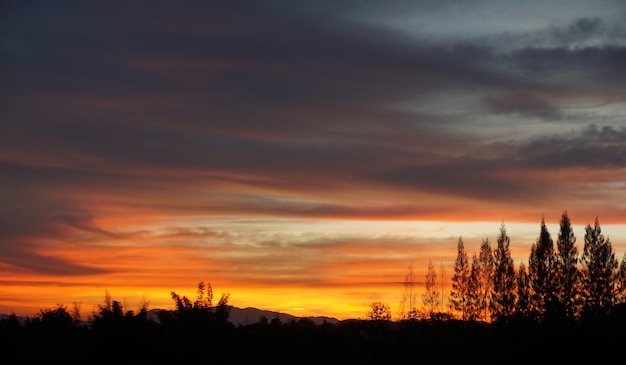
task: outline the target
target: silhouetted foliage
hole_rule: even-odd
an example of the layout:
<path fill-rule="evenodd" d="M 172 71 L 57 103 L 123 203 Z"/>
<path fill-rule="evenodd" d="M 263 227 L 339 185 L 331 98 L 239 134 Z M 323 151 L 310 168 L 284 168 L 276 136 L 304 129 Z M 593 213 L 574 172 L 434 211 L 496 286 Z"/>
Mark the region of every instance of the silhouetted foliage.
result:
<path fill-rule="evenodd" d="M 75 326 L 75 322 L 70 313 L 68 312 L 66 307 L 62 305 L 58 305 L 56 309 L 42 309 L 32 322 L 32 327 L 37 327 L 38 330 L 48 334 L 48 333 L 53 334 L 66 333 L 72 330 Z"/>
<path fill-rule="evenodd" d="M 370 308 L 366 313 L 366 317 L 368 320 L 381 321 L 379 320 L 387 321 L 391 321 L 391 311 L 389 305 L 385 303 L 381 302 L 373 302 L 370 307 Z"/>
<path fill-rule="evenodd" d="M 481 315 L 483 314 L 481 301 L 482 297 L 481 288 L 481 282 L 480 263 L 477 255 L 473 253 L 468 284 L 468 294 L 466 300 L 465 309 L 466 319 L 472 321 L 481 320 Z"/>
<path fill-rule="evenodd" d="M 624 254 L 621 261 L 619 267 L 616 277 L 616 305 L 622 305 L 626 304 L 626 252 Z"/>
<path fill-rule="evenodd" d="M 403 282 L 404 290 L 400 306 L 400 319 L 419 319 L 419 313 L 416 306 L 417 304 L 416 281 L 415 281 L 413 264 L 410 264 L 407 269 L 407 273 Z"/>
<path fill-rule="evenodd" d="M 98 306 L 98 311 L 92 315 L 90 326 L 92 334 L 98 342 L 105 343 L 108 345 L 98 350 L 100 356 L 112 358 L 116 356 L 124 356 L 126 353 L 138 351 L 147 351 L 154 346 L 154 336 L 158 335 L 159 326 L 154 322 L 147 318 L 147 309 L 142 306 L 136 315 L 133 310 L 125 310 L 124 305 L 119 301 L 113 300 L 107 290 L 104 303 Z"/>
<path fill-rule="evenodd" d="M 502 224 L 496 249 L 491 251 L 488 241 L 483 239 L 480 256 L 474 255 L 470 268 L 462 239 L 457 244 L 457 256 L 450 297 L 463 320 L 454 319 L 451 314 L 431 311 L 429 319 L 414 317 L 393 322 L 388 304 L 374 301 L 364 320 L 348 320 L 317 324 L 307 317 L 283 322 L 277 317 L 271 320 L 261 317 L 257 323 L 234 326 L 230 321 L 229 295 L 224 293 L 214 305 L 212 285 L 199 282 L 195 300 L 170 292 L 175 309 L 160 310 L 156 321 L 151 319 L 145 299 L 136 313 L 108 294 L 87 323 L 79 321 L 80 305 L 75 302 L 71 311 L 63 305 L 41 311 L 32 318 L 19 318 L 13 314 L 0 320 L 0 342 L 4 363 L 27 363 L 34 361 L 77 363 L 85 360 L 107 363 L 164 363 L 209 362 L 238 364 L 261 363 L 284 363 L 317 364 L 325 362 L 359 364 L 402 364 L 422 353 L 435 355 L 442 363 L 461 363 L 478 354 L 482 363 L 502 363 L 521 353 L 527 359 L 539 359 L 543 362 L 571 363 L 585 359 L 594 363 L 623 363 L 620 350 L 626 339 L 626 252 L 618 266 L 611 243 L 601 232 L 597 217 L 594 226 L 587 225 L 584 251 L 577 267 L 575 242 L 568 216 L 563 212 L 556 254 L 543 220 L 539 237 L 531 249 L 528 272 L 523 261 L 516 272 L 510 259 L 509 239 Z M 493 323 L 488 323 L 483 290 L 490 286 L 487 274 L 490 261 L 488 253 L 492 253 L 491 307 Z M 574 276 L 573 266 L 581 273 L 578 290 L 575 280 L 571 292 L 563 288 Z M 571 296 L 581 298 L 582 308 L 577 307 Z M 581 343 L 581 350 L 572 351 L 572 343 Z"/>
<path fill-rule="evenodd" d="M 557 301 L 556 314 L 557 320 L 569 322 L 574 321 L 577 313 L 577 309 L 579 281 L 579 272 L 577 267 L 578 259 L 578 252 L 575 245 L 576 239 L 567 212 L 564 211 L 560 220 L 560 229 L 557 241 L 557 249 L 555 265 L 555 275 L 557 287 Z"/>
<path fill-rule="evenodd" d="M 437 276 L 435 268 L 431 260 L 429 260 L 428 268 L 424 283 L 425 287 L 425 291 L 423 294 L 423 302 L 425 306 L 429 316 L 439 311 L 439 293 L 436 284 Z"/>
<path fill-rule="evenodd" d="M 517 290 L 515 312 L 515 317 L 519 319 L 521 318 L 525 318 L 529 319 L 532 318 L 531 305 L 531 288 L 530 279 L 527 272 L 525 264 L 521 263 L 519 266 L 516 278 Z"/>
<path fill-rule="evenodd" d="M 555 316 L 555 310 L 557 299 L 557 292 L 555 276 L 556 261 L 553 241 L 547 228 L 544 220 L 542 218 L 539 237 L 531 249 L 529 261 L 528 273 L 532 290 L 530 305 L 531 312 L 537 321 L 544 321 L 549 320 Z"/>
<path fill-rule="evenodd" d="M 489 298 L 492 290 L 493 280 L 494 265 L 493 252 L 489 241 L 487 238 L 482 241 L 480 248 L 478 264 L 478 280 L 479 278 L 478 286 L 479 304 L 482 314 L 479 316 L 484 320 L 488 320 Z"/>
<path fill-rule="evenodd" d="M 467 315 L 467 319 L 474 321 L 479 320 L 488 320 L 488 301 L 491 290 L 494 265 L 492 250 L 488 239 L 484 239 L 481 244 L 479 255 L 473 254 L 468 285 L 468 292 L 467 301 L 465 309 Z"/>
<path fill-rule="evenodd" d="M 4 319 L 0 319 L 0 342 L 4 349 L 2 352 L 2 357 L 11 359 L 14 354 L 20 347 L 20 341 L 23 334 L 22 327 L 15 313 L 13 313 Z"/>
<path fill-rule="evenodd" d="M 470 268 L 467 254 L 465 250 L 463 239 L 459 237 L 457 245 L 457 257 L 454 266 L 454 273 L 452 277 L 452 289 L 450 293 L 450 300 L 455 310 L 461 312 L 461 320 L 468 320 L 466 309 L 469 291 Z"/>
<path fill-rule="evenodd" d="M 171 311 L 161 311 L 158 317 L 163 329 L 172 339 L 167 345 L 172 353 L 192 352 L 205 345 L 207 340 L 219 349 L 214 353 L 215 357 L 226 356 L 226 344 L 230 332 L 234 327 L 228 320 L 230 309 L 228 305 L 229 294 L 223 294 L 217 306 L 213 306 L 213 291 L 211 285 L 200 282 L 197 287 L 197 296 L 193 302 L 185 296 L 181 296 L 174 292 L 170 293 L 176 309 Z"/>
<path fill-rule="evenodd" d="M 584 249 L 581 261 L 583 266 L 582 271 L 582 292 L 584 300 L 583 303 L 582 314 L 587 317 L 593 317 L 608 314 L 611 308 L 615 303 L 615 284 L 616 274 L 615 270 L 618 265 L 610 240 L 602 235 L 598 219 L 597 217 L 593 226 L 587 225 L 585 229 L 585 238 Z"/>
<path fill-rule="evenodd" d="M 493 259 L 494 272 L 493 277 L 493 282 L 490 306 L 492 313 L 492 319 L 496 321 L 505 321 L 512 317 L 515 311 L 515 300 L 516 278 L 515 271 L 510 249 L 510 239 L 506 232 L 506 227 L 502 223 L 499 234 L 497 238 L 497 245 L 494 250 Z"/>

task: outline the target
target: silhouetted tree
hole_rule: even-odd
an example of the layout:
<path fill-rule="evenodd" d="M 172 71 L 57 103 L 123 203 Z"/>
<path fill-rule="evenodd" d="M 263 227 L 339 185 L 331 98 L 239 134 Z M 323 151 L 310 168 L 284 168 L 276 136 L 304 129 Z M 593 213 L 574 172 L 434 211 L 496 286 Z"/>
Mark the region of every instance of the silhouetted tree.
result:
<path fill-rule="evenodd" d="M 228 303 L 230 296 L 229 292 L 222 295 L 215 308 L 215 320 L 219 323 L 223 325 L 227 323 L 230 315 L 231 307 Z"/>
<path fill-rule="evenodd" d="M 65 306 L 59 305 L 53 309 L 42 309 L 33 321 L 32 325 L 37 327 L 47 334 L 59 334 L 66 333 L 76 326 L 77 322 L 72 317 Z"/>
<path fill-rule="evenodd" d="M 482 241 L 477 263 L 475 277 L 476 280 L 475 285 L 477 305 L 480 309 L 481 313 L 479 317 L 487 322 L 488 318 L 489 298 L 493 281 L 493 277 L 494 263 L 492 250 L 488 239 L 487 238 Z"/>
<path fill-rule="evenodd" d="M 444 312 L 445 308 L 445 292 L 446 276 L 446 272 L 445 267 L 443 263 L 440 263 L 439 270 L 440 295 L 441 297 L 440 302 L 441 308 L 441 312 Z M 449 319 L 451 315 L 451 314 L 449 310 L 447 314 Z"/>
<path fill-rule="evenodd" d="M 413 264 L 410 264 L 407 269 L 407 272 L 403 284 L 404 290 L 401 302 L 400 308 L 401 314 L 400 312 L 401 319 L 417 319 L 419 313 L 416 307 L 417 303 L 417 294 L 415 288 L 417 282 L 415 281 Z"/>
<path fill-rule="evenodd" d="M 516 278 L 517 290 L 515 312 L 516 317 L 521 318 L 531 318 L 531 288 L 530 279 L 527 273 L 525 264 L 523 262 L 519 264 L 518 272 Z"/>
<path fill-rule="evenodd" d="M 430 316 L 438 311 L 439 303 L 439 294 L 436 283 L 437 276 L 435 268 L 431 260 L 429 260 L 428 268 L 427 273 L 425 279 L 425 291 L 423 294 L 423 303 Z"/>
<path fill-rule="evenodd" d="M 197 287 L 197 297 L 194 303 L 194 307 L 198 309 L 207 309 L 212 307 L 213 296 L 213 292 L 212 287 L 210 283 L 205 284 L 202 280 Z"/>
<path fill-rule="evenodd" d="M 366 319 L 371 320 L 380 321 L 378 320 L 391 321 L 391 311 L 389 305 L 382 302 L 373 302 L 370 307 L 370 308 L 366 313 Z"/>
<path fill-rule="evenodd" d="M 616 276 L 615 270 L 618 265 L 610 240 L 602 235 L 600 226 L 597 216 L 594 225 L 595 226 L 587 225 L 585 229 L 585 239 L 583 255 L 581 259 L 582 267 L 582 291 L 584 299 L 583 307 L 582 311 L 585 316 L 594 316 L 608 314 L 615 301 L 615 282 Z"/>
<path fill-rule="evenodd" d="M 618 267 L 615 277 L 615 300 L 617 304 L 623 304 L 626 309 L 626 251 L 623 255 Z"/>
<path fill-rule="evenodd" d="M 150 301 L 148 300 L 144 297 L 143 296 L 139 303 L 140 305 L 140 310 L 143 310 L 148 311 L 150 306 Z"/>
<path fill-rule="evenodd" d="M 468 281 L 468 291 L 466 301 L 465 309 L 467 320 L 474 321 L 483 319 L 483 309 L 481 301 L 482 297 L 481 280 L 481 271 L 479 257 L 475 254 L 473 254 L 469 278 Z"/>
<path fill-rule="evenodd" d="M 113 310 L 112 309 L 112 298 L 108 290 L 105 290 L 105 293 L 104 304 L 99 305 L 99 309 L 102 310 L 103 308 L 109 311 Z"/>
<path fill-rule="evenodd" d="M 15 313 L 11 313 L 8 317 L 0 320 L 0 343 L 2 344 L 4 351 L 2 351 L 2 356 L 5 360 L 8 355 L 19 355 L 19 347 L 22 335 L 22 327 Z"/>
<path fill-rule="evenodd" d="M 491 302 L 492 318 L 497 321 L 500 320 L 505 320 L 513 315 L 515 310 L 515 299 L 516 278 L 514 266 L 510 250 L 510 239 L 506 231 L 504 223 L 502 223 L 499 234 L 497 238 L 497 246 L 494 250 L 493 260 L 494 266 L 493 284 L 491 298 Z"/>
<path fill-rule="evenodd" d="M 41 360 L 59 360 L 64 359 L 70 362 L 80 356 L 79 354 L 86 343 L 85 338 L 81 336 L 83 328 L 72 317 L 66 306 L 59 304 L 54 308 L 41 310 L 32 320 L 27 319 L 24 323 L 23 331 L 20 331 L 23 338 L 9 339 L 1 343 L 3 363 L 31 363 L 24 360 L 28 357 L 41 357 Z M 11 343 L 15 346 L 22 346 L 21 352 L 18 350 L 19 357 L 12 361 L 6 357 L 12 349 L 6 346 Z"/>
<path fill-rule="evenodd" d="M 560 227 L 557 244 L 555 275 L 557 286 L 557 317 L 559 320 L 574 321 L 577 311 L 576 309 L 579 278 L 579 272 L 577 267 L 578 259 L 578 252 L 575 245 L 576 239 L 567 212 L 563 211 L 560 221 Z"/>
<path fill-rule="evenodd" d="M 530 281 L 532 290 L 531 299 L 531 311 L 538 321 L 544 321 L 553 318 L 555 314 L 555 306 L 557 299 L 557 286 L 555 280 L 555 258 L 553 241 L 545 224 L 545 220 L 542 218 L 539 237 L 535 243 L 531 248 L 528 271 Z"/>
<path fill-rule="evenodd" d="M 133 313 L 131 311 L 125 314 L 122 303 L 116 300 L 112 300 L 110 294 L 106 291 L 104 303 L 98 306 L 98 312 L 93 314 L 91 326 L 99 336 L 106 338 L 108 340 L 113 339 L 117 339 L 116 343 L 124 340 L 128 329 L 127 322 L 132 319 Z"/>
<path fill-rule="evenodd" d="M 464 243 L 461 237 L 459 237 L 457 245 L 457 255 L 454 266 L 454 273 L 451 280 L 452 282 L 452 289 L 450 293 L 450 300 L 455 310 L 461 312 L 461 320 L 467 320 L 466 310 L 469 288 L 470 268 L 467 254 L 464 247 Z"/>
<path fill-rule="evenodd" d="M 178 320 L 190 324 L 195 323 L 195 326 L 205 326 L 219 322 L 224 323 L 228 320 L 230 309 L 228 305 L 229 294 L 222 294 L 217 306 L 213 308 L 213 290 L 210 283 L 199 282 L 197 289 L 197 295 L 195 301 L 192 302 L 188 297 L 179 295 L 173 291 L 170 294 L 175 303 L 176 309 L 172 314 Z"/>
<path fill-rule="evenodd" d="M 626 304 L 626 252 L 625 252 L 620 263 L 616 278 L 616 302 L 619 304 Z"/>
<path fill-rule="evenodd" d="M 81 319 L 81 303 L 76 301 L 73 301 L 71 313 L 71 315 L 74 321 L 78 323 Z"/>

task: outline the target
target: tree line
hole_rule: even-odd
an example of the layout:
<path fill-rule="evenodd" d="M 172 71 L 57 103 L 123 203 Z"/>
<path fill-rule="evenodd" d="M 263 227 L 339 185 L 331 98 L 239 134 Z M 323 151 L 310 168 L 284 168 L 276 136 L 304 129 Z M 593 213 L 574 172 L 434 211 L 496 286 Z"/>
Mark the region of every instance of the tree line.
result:
<path fill-rule="evenodd" d="M 54 308 L 41 309 L 35 316 L 20 320 L 14 313 L 0 321 L 0 352 L 3 359 L 19 360 L 30 359 L 80 361 L 87 359 L 99 361 L 108 360 L 125 363 L 132 359 L 140 363 L 149 360 L 168 361 L 194 359 L 204 356 L 219 360 L 223 355 L 225 359 L 227 355 L 223 350 L 230 347 L 225 343 L 234 327 L 229 321 L 230 308 L 228 304 L 229 294 L 223 294 L 217 303 L 213 303 L 213 291 L 210 283 L 200 282 L 197 287 L 197 298 L 191 299 L 172 291 L 170 295 L 174 303 L 174 310 L 158 310 L 156 319 L 149 315 L 149 303 L 144 299 L 138 311 L 128 309 L 121 301 L 113 300 L 107 290 L 103 302 L 97 307 L 86 322 L 81 321 L 81 305 L 75 301 L 71 307 L 59 304 Z M 202 347 L 213 352 L 202 355 Z"/>
<path fill-rule="evenodd" d="M 0 358 L 6 363 L 27 363 L 33 361 L 63 361 L 67 363 L 91 362 L 102 363 L 178 363 L 259 364 L 271 363 L 280 364 L 319 364 L 324 362 L 354 364 L 403 364 L 420 348 L 434 349 L 447 347 L 452 339 L 458 352 L 448 352 L 444 361 L 459 361 L 467 351 L 486 351 L 489 335 L 482 326 L 467 326 L 451 321 L 441 322 L 435 327 L 419 321 L 405 322 L 354 320 L 317 324 L 305 317 L 283 322 L 278 318 L 260 317 L 256 323 L 235 326 L 229 319 L 230 311 L 227 293 L 215 305 L 211 285 L 200 282 L 195 300 L 171 291 L 171 297 L 174 302 L 174 310 L 160 310 L 156 320 L 149 315 L 148 303 L 144 301 L 138 311 L 129 310 L 119 301 L 113 300 L 108 293 L 86 323 L 80 321 L 80 306 L 76 303 L 70 308 L 60 304 L 56 308 L 42 309 L 35 317 L 20 321 L 15 314 L 0 320 Z M 453 336 L 460 331 L 468 335 L 459 338 Z"/>
<path fill-rule="evenodd" d="M 564 211 L 560 221 L 560 231 L 555 245 L 542 219 L 539 237 L 531 248 L 528 265 L 520 264 L 516 270 L 511 259 L 510 240 L 503 223 L 494 249 L 486 238 L 470 261 L 461 237 L 457 243 L 457 253 L 449 298 L 450 312 L 443 311 L 443 282 L 437 282 L 436 268 L 430 261 L 425 282 L 428 289 L 422 294 L 423 310 L 418 310 L 413 267 L 409 267 L 405 280 L 404 320 L 392 321 L 389 306 L 381 302 L 374 302 L 365 320 L 345 320 L 335 324 L 317 324 L 306 318 L 283 322 L 278 318 L 260 318 L 256 323 L 235 326 L 230 320 L 229 294 L 223 294 L 215 304 L 212 285 L 199 282 L 195 300 L 171 291 L 174 309 L 158 311 L 156 320 L 149 315 L 148 302 L 142 302 L 139 311 L 130 310 L 106 293 L 104 301 L 92 314 L 88 322 L 81 322 L 80 304 L 41 310 L 35 317 L 20 321 L 15 314 L 0 320 L 0 355 L 8 364 L 33 360 L 94 361 L 180 363 L 190 361 L 208 363 L 303 363 L 318 364 L 322 362 L 370 364 L 389 364 L 415 362 L 416 356 L 436 356 L 445 363 L 462 362 L 480 355 L 481 363 L 500 363 L 514 354 L 523 353 L 530 358 L 568 362 L 587 359 L 598 362 L 620 358 L 619 348 L 626 340 L 626 322 L 625 261 L 618 262 L 609 239 L 602 234 L 598 220 L 585 228 L 584 247 L 579 255 L 569 218 Z M 584 351 L 571 349 L 571 343 L 580 343 Z"/>
<path fill-rule="evenodd" d="M 461 236 L 457 243 L 457 251 L 448 299 L 450 311 L 443 310 L 443 287 L 440 292 L 436 280 L 436 269 L 430 260 L 425 280 L 425 291 L 422 299 L 423 309 L 419 310 L 416 305 L 413 268 L 411 264 L 404 282 L 405 290 L 402 300 L 401 319 L 424 318 L 458 318 L 464 321 L 506 322 L 524 320 L 534 321 L 538 323 L 573 323 L 590 320 L 609 315 L 626 304 L 626 253 L 619 262 L 609 237 L 603 236 L 597 216 L 593 225 L 586 224 L 583 249 L 579 255 L 571 222 L 566 210 L 560 217 L 558 235 L 555 243 L 545 223 L 545 218 L 541 222 L 539 236 L 532 245 L 527 266 L 523 261 L 516 269 L 511 255 L 510 240 L 503 222 L 500 228 L 494 249 L 487 238 L 482 240 L 478 254 L 473 254 L 470 261 Z M 390 310 L 384 303 L 376 302 L 366 316 L 371 319 L 381 319 L 390 317 Z"/>

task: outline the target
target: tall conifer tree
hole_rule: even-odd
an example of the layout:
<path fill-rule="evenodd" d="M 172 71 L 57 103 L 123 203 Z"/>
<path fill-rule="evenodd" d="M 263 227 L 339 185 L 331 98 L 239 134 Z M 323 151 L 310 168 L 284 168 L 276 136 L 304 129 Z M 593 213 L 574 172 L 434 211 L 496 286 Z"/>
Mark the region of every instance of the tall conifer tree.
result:
<path fill-rule="evenodd" d="M 582 293 L 584 298 L 583 309 L 583 313 L 587 316 L 592 316 L 608 314 L 614 303 L 615 297 L 615 290 L 616 269 L 618 265 L 610 240 L 602 235 L 600 226 L 597 216 L 594 225 L 595 226 L 587 225 L 585 229 L 586 233 L 585 236 L 584 251 L 581 259 L 582 267 Z"/>
<path fill-rule="evenodd" d="M 515 306 L 515 296 L 516 278 L 513 261 L 511 257 L 510 246 L 510 239 L 506 231 L 504 223 L 502 223 L 499 234 L 497 238 L 497 244 L 493 255 L 494 267 L 493 284 L 491 298 L 491 304 L 492 316 L 494 320 L 499 321 L 505 320 L 509 318 L 514 314 Z"/>
<path fill-rule="evenodd" d="M 455 310 L 461 312 L 461 320 L 468 320 L 466 308 L 468 296 L 468 289 L 470 273 L 470 268 L 467 254 L 464 247 L 464 242 L 460 236 L 457 243 L 457 255 L 454 266 L 454 273 L 451 280 L 452 282 L 452 289 L 450 293 L 450 300 Z"/>
<path fill-rule="evenodd" d="M 557 241 L 556 268 L 556 282 L 558 285 L 557 289 L 558 305 L 558 318 L 567 321 L 571 321 L 575 319 L 576 312 L 576 301 L 579 278 L 579 272 L 577 268 L 578 258 L 578 252 L 575 245 L 576 240 L 567 211 L 563 211 L 560 221 L 560 229 Z"/>
<path fill-rule="evenodd" d="M 403 282 L 404 288 L 404 292 L 402 298 L 400 312 L 401 319 L 418 319 L 417 302 L 417 292 L 416 288 L 417 283 L 415 279 L 414 270 L 412 262 L 407 269 L 407 273 Z"/>
<path fill-rule="evenodd" d="M 617 275 L 616 284 L 616 300 L 617 304 L 626 304 L 626 252 L 625 252 L 620 263 Z"/>
<path fill-rule="evenodd" d="M 554 244 L 549 232 L 545 224 L 545 219 L 542 218 L 540 231 L 540 235 L 535 243 L 531 248 L 528 271 L 532 291 L 531 298 L 531 310 L 536 318 L 539 321 L 551 320 L 555 314 L 556 298 L 555 265 Z"/>
<path fill-rule="evenodd" d="M 527 272 L 525 264 L 523 262 L 519 264 L 518 273 L 516 277 L 517 290 L 515 311 L 516 317 L 521 318 L 529 318 L 531 315 L 531 290 L 530 279 Z"/>
<path fill-rule="evenodd" d="M 482 297 L 481 292 L 481 268 L 479 258 L 474 252 L 472 259 L 468 284 L 468 291 L 465 309 L 467 319 L 471 321 L 482 320 L 483 318 L 483 309 L 481 301 Z"/>
<path fill-rule="evenodd" d="M 480 306 L 483 312 L 481 316 L 485 321 L 489 320 L 488 310 L 489 308 L 489 299 L 492 288 L 493 282 L 494 262 L 492 249 L 488 238 L 485 238 L 481 243 L 479 255 L 479 300 Z"/>
<path fill-rule="evenodd" d="M 425 278 L 425 291 L 423 294 L 423 301 L 424 305 L 428 311 L 429 315 L 432 317 L 434 313 L 439 312 L 439 293 L 436 286 L 437 280 L 437 276 L 435 268 L 431 260 L 429 260 L 428 269 L 427 274 Z"/>

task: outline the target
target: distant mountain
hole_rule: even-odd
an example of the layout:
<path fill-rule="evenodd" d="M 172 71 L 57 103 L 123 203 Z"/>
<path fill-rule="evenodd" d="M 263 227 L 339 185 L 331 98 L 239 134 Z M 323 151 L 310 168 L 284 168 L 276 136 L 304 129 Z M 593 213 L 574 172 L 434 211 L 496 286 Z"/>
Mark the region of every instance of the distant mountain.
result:
<path fill-rule="evenodd" d="M 331 317 L 319 316 L 299 317 L 284 313 L 259 309 L 250 307 L 243 308 L 231 307 L 229 321 L 237 326 L 239 325 L 244 326 L 256 323 L 263 317 L 270 321 L 277 318 L 283 323 L 287 323 L 291 321 L 296 321 L 302 318 L 308 319 L 312 321 L 316 324 L 321 324 L 325 322 L 331 324 L 335 324 L 341 322 L 337 319 Z M 147 314 L 148 318 L 158 322 L 158 313 L 163 309 L 150 309 Z M 28 317 L 22 316 L 17 316 L 20 323 L 24 323 Z M 0 320 L 10 317 L 8 314 L 0 314 Z"/>
<path fill-rule="evenodd" d="M 332 317 L 318 316 L 299 317 L 285 313 L 265 310 L 249 307 L 243 308 L 231 307 L 229 319 L 230 322 L 237 326 L 239 325 L 244 326 L 256 323 L 263 317 L 270 321 L 277 318 L 283 323 L 287 323 L 291 321 L 296 321 L 302 318 L 308 319 L 312 321 L 316 324 L 321 324 L 325 322 L 331 324 L 335 324 L 341 322 L 337 319 Z M 149 318 L 158 322 L 158 313 L 162 309 L 153 309 L 148 311 L 148 318 Z"/>
<path fill-rule="evenodd" d="M 264 316 L 269 322 L 273 319 L 278 318 L 283 324 L 293 320 L 296 321 L 302 318 L 305 318 L 310 320 L 317 324 L 321 324 L 325 322 L 331 324 L 335 324 L 340 322 L 338 319 L 330 317 L 319 316 L 299 317 L 284 313 L 272 311 L 262 310 L 250 307 L 242 308 L 232 307 L 230 313 L 229 321 L 236 325 L 246 325 L 256 323 Z"/>
<path fill-rule="evenodd" d="M 20 324 L 24 324 L 24 322 L 30 317 L 24 316 L 16 316 Z M 0 314 L 0 320 L 3 320 L 8 318 L 12 315 L 8 314 Z"/>

